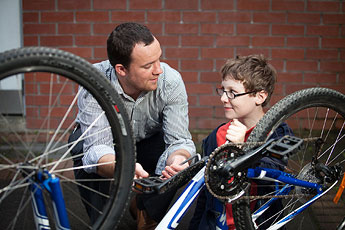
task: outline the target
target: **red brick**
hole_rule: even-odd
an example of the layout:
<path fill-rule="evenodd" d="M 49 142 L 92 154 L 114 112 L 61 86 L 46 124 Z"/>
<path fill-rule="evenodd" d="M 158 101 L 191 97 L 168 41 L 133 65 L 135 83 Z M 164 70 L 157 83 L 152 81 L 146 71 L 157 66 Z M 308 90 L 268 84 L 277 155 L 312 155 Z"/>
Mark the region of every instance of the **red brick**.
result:
<path fill-rule="evenodd" d="M 38 107 L 30 107 L 26 106 L 26 116 L 29 117 L 39 117 L 39 109 L 36 108 Z"/>
<path fill-rule="evenodd" d="M 320 71 L 329 72 L 345 72 L 345 62 L 343 59 L 340 63 L 340 61 L 321 61 L 320 66 Z"/>
<path fill-rule="evenodd" d="M 291 12 L 287 14 L 288 22 L 289 23 L 297 23 L 314 24 L 318 24 L 320 23 L 321 15 L 318 13 L 312 13 L 308 12 L 304 13 L 291 13 Z"/>
<path fill-rule="evenodd" d="M 275 60 L 270 60 L 269 63 L 275 67 L 273 68 L 277 69 L 275 70 L 279 72 L 283 71 L 284 67 L 284 60 L 280 59 L 273 59 Z M 268 57 L 270 56 L 265 56 Z"/>
<path fill-rule="evenodd" d="M 284 73 L 278 73 L 277 80 L 277 82 L 286 83 L 302 83 L 303 79 L 303 75 L 300 73 L 282 72 Z"/>
<path fill-rule="evenodd" d="M 336 50 L 329 50 L 311 49 L 307 49 L 306 52 L 306 58 L 309 59 L 337 59 L 338 57 L 338 51 Z"/>
<path fill-rule="evenodd" d="M 323 23 L 326 24 L 344 24 L 345 22 L 345 14 L 323 14 Z"/>
<path fill-rule="evenodd" d="M 126 8 L 126 1 L 120 0 L 93 0 L 93 8 L 96 9 L 113 10 L 125 10 Z"/>
<path fill-rule="evenodd" d="M 72 9 L 80 10 L 91 9 L 91 1 L 89 0 L 59 0 L 58 3 L 58 9 L 61 10 L 74 10 Z"/>
<path fill-rule="evenodd" d="M 325 48 L 345 48 L 345 38 L 322 38 L 322 47 Z"/>
<path fill-rule="evenodd" d="M 74 19 L 73 12 L 41 12 L 41 22 L 45 23 L 46 22 L 73 22 Z"/>
<path fill-rule="evenodd" d="M 40 45 L 38 43 L 38 36 L 30 36 L 24 35 L 23 42 L 24 46 L 36 46 Z"/>
<path fill-rule="evenodd" d="M 203 59 L 207 59 L 212 58 L 210 59 L 217 58 L 228 58 L 233 56 L 234 54 L 234 48 L 202 48 L 201 52 L 201 56 Z"/>
<path fill-rule="evenodd" d="M 181 39 L 182 46 L 212 46 L 214 45 L 215 37 L 213 36 L 193 36 L 185 35 L 187 36 L 182 36 Z"/>
<path fill-rule="evenodd" d="M 24 24 L 28 22 L 38 22 L 39 18 L 39 16 L 38 12 L 23 12 L 22 16 L 23 18 L 23 22 Z"/>
<path fill-rule="evenodd" d="M 340 32 L 339 31 L 338 26 L 329 26 L 321 25 L 323 26 L 315 25 L 308 25 L 307 28 L 307 35 L 316 35 L 326 37 L 336 37 L 338 36 Z"/>
<path fill-rule="evenodd" d="M 198 33 L 198 25 L 196 24 L 172 24 L 168 23 L 164 26 L 166 26 L 166 33 L 169 34 L 194 34 Z"/>
<path fill-rule="evenodd" d="M 217 17 L 216 12 L 184 12 L 183 15 L 183 21 L 186 22 L 205 22 L 212 23 L 216 22 Z"/>
<path fill-rule="evenodd" d="M 303 35 L 304 33 L 304 26 L 302 25 L 288 25 L 282 24 L 278 25 L 274 24 L 273 26 L 272 24 L 272 34 L 292 35 Z"/>
<path fill-rule="evenodd" d="M 217 39 L 217 46 L 236 46 L 236 47 L 240 46 L 244 46 L 248 47 L 250 44 L 250 37 L 248 36 L 218 36 Z"/>
<path fill-rule="evenodd" d="M 94 56 L 95 58 L 99 58 L 108 59 L 108 56 L 106 47 L 98 48 L 95 47 L 94 50 Z"/>
<path fill-rule="evenodd" d="M 319 47 L 319 39 L 314 37 L 315 38 L 297 37 L 288 37 L 287 40 L 287 46 L 290 47 L 315 47 L 313 48 Z"/>
<path fill-rule="evenodd" d="M 108 35 L 114 30 L 117 25 L 112 23 L 96 23 L 98 24 L 93 24 L 93 30 L 94 34 L 104 34 Z"/>
<path fill-rule="evenodd" d="M 175 59 L 171 60 L 173 59 L 161 59 L 161 62 L 165 62 L 166 63 L 173 68 L 180 72 L 181 72 L 181 69 L 179 67 L 179 60 Z"/>
<path fill-rule="evenodd" d="M 272 1 L 272 10 L 287 11 L 304 11 L 305 5 L 304 0 L 298 0 L 294 1 L 288 0 L 281 0 L 277 1 Z"/>
<path fill-rule="evenodd" d="M 304 49 L 272 49 L 271 53 L 272 57 L 272 59 L 304 59 Z"/>
<path fill-rule="evenodd" d="M 58 46 L 56 47 L 63 46 L 70 46 L 73 44 L 73 40 L 72 36 L 41 36 L 40 39 L 40 45 L 45 46 L 51 46 L 53 47 Z"/>
<path fill-rule="evenodd" d="M 212 84 L 202 83 L 194 84 L 196 83 L 186 83 L 186 89 L 189 94 L 212 94 Z"/>
<path fill-rule="evenodd" d="M 219 20 L 220 23 L 225 22 L 229 22 L 233 23 L 238 22 L 248 22 L 248 24 L 251 20 L 251 13 L 249 12 L 218 12 L 218 16 Z"/>
<path fill-rule="evenodd" d="M 146 25 L 155 36 L 159 35 L 163 35 L 163 24 L 157 23 L 147 23 Z"/>
<path fill-rule="evenodd" d="M 188 97 L 188 102 L 189 106 L 192 106 L 197 105 L 197 96 L 189 95 L 189 94 L 187 91 Z"/>
<path fill-rule="evenodd" d="M 332 74 L 314 73 L 305 73 L 304 78 L 304 82 L 313 83 L 336 83 L 337 78 L 336 74 Z"/>
<path fill-rule="evenodd" d="M 180 22 L 181 18 L 181 13 L 177 11 L 148 11 L 147 14 L 147 21 L 152 22 Z M 119 13 L 122 14 L 122 13 L 123 12 Z M 144 16 L 145 18 L 145 13 Z"/>
<path fill-rule="evenodd" d="M 62 95 L 60 94 L 73 95 L 74 93 L 74 89 L 72 84 L 54 83 L 56 84 L 52 85 L 49 83 L 46 84 L 42 83 L 40 85 L 40 89 L 39 91 L 40 95 L 52 95 L 52 93 L 55 95 Z"/>
<path fill-rule="evenodd" d="M 311 1 L 309 0 L 307 6 L 307 11 L 327 12 L 339 12 L 340 10 L 340 2 L 321 1 Z"/>
<path fill-rule="evenodd" d="M 238 48 L 235 56 L 234 57 L 237 55 L 242 56 L 246 56 L 256 54 L 262 54 L 266 57 L 269 57 L 269 50 L 267 49 L 251 48 Z"/>
<path fill-rule="evenodd" d="M 23 32 L 25 35 L 32 34 L 55 34 L 56 32 L 56 28 L 55 24 L 24 24 L 23 31 Z"/>
<path fill-rule="evenodd" d="M 253 22 L 256 23 L 275 23 L 285 23 L 287 18 L 285 13 L 273 13 L 263 12 L 255 13 L 254 11 L 253 16 Z"/>
<path fill-rule="evenodd" d="M 121 11 L 122 12 L 113 11 L 111 14 L 111 21 L 120 22 L 126 22 L 130 21 L 134 22 L 143 23 L 145 20 L 145 12 L 135 11 L 129 11 L 125 12 Z"/>
<path fill-rule="evenodd" d="M 33 95 L 35 96 L 26 95 L 26 104 L 32 106 L 41 106 L 48 105 L 49 103 L 49 97 L 48 97 L 45 95 Z M 56 97 L 54 96 L 51 97 L 52 101 L 56 100 Z"/>
<path fill-rule="evenodd" d="M 145 10 L 152 9 L 162 9 L 162 1 L 160 0 L 132 0 L 130 1 L 129 2 L 129 9 L 141 9 Z"/>
<path fill-rule="evenodd" d="M 253 10 L 258 11 L 256 10 L 261 10 L 265 11 L 266 9 L 268 12 L 270 5 L 270 1 L 268 0 L 238 0 L 237 3 L 237 9 L 240 10 Z"/>
<path fill-rule="evenodd" d="M 165 0 L 165 4 L 164 8 L 167 9 L 186 10 L 186 9 L 190 10 L 194 9 L 198 9 L 199 5 L 198 4 L 198 0 L 187 0 L 189 1 L 181 0 Z"/>
<path fill-rule="evenodd" d="M 227 122 L 229 121 L 225 118 L 220 119 L 210 118 L 207 118 L 203 119 L 199 119 L 197 122 L 197 126 L 201 129 L 213 129 L 223 123 Z"/>
<path fill-rule="evenodd" d="M 25 95 L 28 95 L 37 94 L 38 88 L 37 90 L 38 86 L 38 85 L 34 83 L 33 84 L 29 82 L 25 82 L 24 87 L 25 91 Z M 26 78 L 25 80 L 27 80 Z"/>
<path fill-rule="evenodd" d="M 200 81 L 201 82 L 207 82 L 220 83 L 222 79 L 221 76 L 222 75 L 218 72 L 201 72 Z"/>
<path fill-rule="evenodd" d="M 225 0 L 211 0 L 213 1 L 207 0 L 202 0 L 201 3 L 201 9 L 204 10 L 234 10 L 234 6 L 233 1 Z"/>
<path fill-rule="evenodd" d="M 76 12 L 76 21 L 81 22 L 108 22 L 109 20 L 109 12 L 105 12 L 85 11 L 79 11 L 81 12 Z"/>
<path fill-rule="evenodd" d="M 179 44 L 179 36 L 156 36 L 157 40 L 159 41 L 161 46 L 167 47 L 172 46 L 178 46 Z"/>
<path fill-rule="evenodd" d="M 220 102 L 220 97 L 217 95 L 211 96 L 213 95 L 200 95 L 199 97 L 199 101 L 200 105 L 206 105 L 204 106 L 210 105 L 215 106 L 213 105 L 221 106 L 222 104 L 221 100 Z"/>
<path fill-rule="evenodd" d="M 92 56 L 92 48 L 88 47 L 67 47 L 65 48 L 61 48 L 61 49 L 74 54 L 83 58 L 91 58 Z"/>
<path fill-rule="evenodd" d="M 261 47 L 280 47 L 284 46 L 285 42 L 285 41 L 284 37 L 265 37 L 267 36 L 261 37 L 257 36 L 252 38 L 252 46 Z"/>
<path fill-rule="evenodd" d="M 297 71 L 295 70 L 302 71 L 314 71 L 314 72 L 318 71 L 318 65 L 317 61 L 288 61 L 290 60 L 286 61 L 286 67 L 287 71 Z"/>
<path fill-rule="evenodd" d="M 181 60 L 181 70 L 194 70 L 192 71 L 199 70 L 197 71 L 204 70 L 212 70 L 213 68 L 213 61 L 211 60 Z"/>
<path fill-rule="evenodd" d="M 59 23 L 58 26 L 58 33 L 61 34 L 90 34 L 91 32 L 91 25 L 89 24 L 84 24 L 66 23 Z"/>
<path fill-rule="evenodd" d="M 182 71 L 184 72 L 180 72 L 182 76 L 184 82 L 193 83 L 197 83 L 198 81 L 198 75 L 199 73 L 195 71 L 196 72 L 192 71 L 187 71 L 189 72 L 185 71 L 187 72 Z"/>
<path fill-rule="evenodd" d="M 213 111 L 209 108 L 199 108 L 201 107 L 197 108 L 189 107 L 189 116 L 192 117 L 208 117 L 206 118 L 212 117 L 213 113 Z"/>
<path fill-rule="evenodd" d="M 105 46 L 106 44 L 107 36 L 76 36 L 75 39 L 75 45 L 80 46 Z"/>
<path fill-rule="evenodd" d="M 225 34 L 233 34 L 234 29 L 234 25 L 232 24 L 212 24 L 206 23 L 208 24 L 202 24 L 201 27 L 201 32 L 203 35 L 206 34 L 218 34 L 216 35 Z"/>
<path fill-rule="evenodd" d="M 22 0 L 22 6 L 24 11 L 27 10 L 54 10 L 55 8 L 55 1 L 53 0 Z"/>
<path fill-rule="evenodd" d="M 241 35 L 242 34 L 247 34 L 256 35 L 260 34 L 262 35 L 267 34 L 268 36 L 269 32 L 269 25 L 265 24 L 237 24 L 237 33 Z"/>
<path fill-rule="evenodd" d="M 165 54 L 166 58 L 178 58 L 182 59 L 189 58 L 198 58 L 199 54 L 199 49 L 197 48 L 166 48 L 165 50 Z"/>

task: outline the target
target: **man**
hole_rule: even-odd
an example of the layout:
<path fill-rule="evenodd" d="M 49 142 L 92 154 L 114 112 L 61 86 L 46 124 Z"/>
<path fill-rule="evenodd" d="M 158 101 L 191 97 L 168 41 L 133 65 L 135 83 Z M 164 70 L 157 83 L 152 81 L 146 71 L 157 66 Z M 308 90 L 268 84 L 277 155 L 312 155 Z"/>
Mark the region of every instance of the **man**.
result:
<path fill-rule="evenodd" d="M 154 174 L 169 178 L 188 166 L 188 163 L 179 165 L 195 153 L 195 148 L 188 130 L 188 106 L 186 90 L 180 74 L 168 65 L 160 62 L 162 51 L 159 43 L 146 26 L 135 23 L 122 23 L 114 29 L 107 40 L 107 46 L 108 60 L 94 65 L 109 78 L 123 102 L 130 118 L 137 147 L 137 162 L 135 170 L 135 178 L 147 177 Z M 104 177 L 112 177 L 115 165 L 102 163 L 114 161 L 116 154 L 112 145 L 112 137 L 108 134 L 101 134 L 85 139 L 83 146 L 84 155 L 82 159 L 83 165 L 102 164 L 95 167 L 87 167 L 79 178 L 87 177 L 93 175 Z M 137 215 L 138 229 L 149 229 L 154 228 L 156 224 L 163 216 L 174 194 L 172 193 L 162 197 L 137 195 L 137 204 L 138 210 Z M 79 112 L 76 120 L 80 125 L 81 133 L 85 131 L 100 113 L 96 106 L 91 106 L 93 98 L 83 89 L 78 98 L 78 104 Z M 101 119 L 97 125 L 91 128 L 89 133 L 94 133 L 106 125 L 107 121 Z M 95 221 L 98 215 L 94 213 L 87 207 L 91 221 Z M 85 194 L 81 191 L 83 198 L 93 194 Z"/>

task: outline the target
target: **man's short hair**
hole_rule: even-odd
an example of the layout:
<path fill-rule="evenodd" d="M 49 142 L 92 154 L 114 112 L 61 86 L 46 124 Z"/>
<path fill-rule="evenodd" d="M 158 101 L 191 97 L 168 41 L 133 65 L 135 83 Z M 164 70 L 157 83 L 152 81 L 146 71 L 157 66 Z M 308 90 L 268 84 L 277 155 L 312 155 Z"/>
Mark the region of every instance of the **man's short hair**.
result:
<path fill-rule="evenodd" d="M 131 55 L 134 48 L 136 44 L 142 43 L 146 46 L 151 44 L 154 40 L 154 37 L 149 29 L 144 25 L 131 22 L 127 22 L 129 23 L 124 23 L 117 26 L 110 34 L 107 40 L 107 50 L 108 58 L 112 66 L 115 67 L 116 64 L 122 64 L 126 68 L 128 68 L 131 62 Z"/>

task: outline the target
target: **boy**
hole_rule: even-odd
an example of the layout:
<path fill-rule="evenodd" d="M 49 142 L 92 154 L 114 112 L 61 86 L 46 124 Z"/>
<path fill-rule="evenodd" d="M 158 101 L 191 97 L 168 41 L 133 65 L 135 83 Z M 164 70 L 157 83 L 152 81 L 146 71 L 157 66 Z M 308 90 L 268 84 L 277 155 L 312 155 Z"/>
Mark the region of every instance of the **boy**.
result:
<path fill-rule="evenodd" d="M 250 133 L 257 123 L 264 115 L 264 111 L 263 107 L 268 104 L 274 89 L 274 85 L 276 81 L 276 71 L 267 61 L 262 55 L 249 55 L 251 56 L 239 57 L 228 60 L 221 69 L 221 73 L 222 79 L 221 88 L 217 88 L 217 93 L 220 97 L 223 104 L 225 116 L 230 121 L 217 127 L 203 142 L 203 150 L 205 155 L 210 155 L 216 147 L 224 144 L 227 140 L 234 143 L 242 143 L 246 141 Z M 225 205 L 215 198 L 204 188 L 200 193 L 194 215 L 191 221 L 189 229 L 236 229 L 233 221 L 231 205 L 227 204 Z M 266 157 L 261 160 L 260 166 L 280 169 L 284 166 L 284 162 L 280 162 L 276 160 Z M 286 124 L 279 128 L 280 133 L 273 138 L 283 136 L 290 131 Z M 225 212 L 227 217 L 225 222 Z"/>

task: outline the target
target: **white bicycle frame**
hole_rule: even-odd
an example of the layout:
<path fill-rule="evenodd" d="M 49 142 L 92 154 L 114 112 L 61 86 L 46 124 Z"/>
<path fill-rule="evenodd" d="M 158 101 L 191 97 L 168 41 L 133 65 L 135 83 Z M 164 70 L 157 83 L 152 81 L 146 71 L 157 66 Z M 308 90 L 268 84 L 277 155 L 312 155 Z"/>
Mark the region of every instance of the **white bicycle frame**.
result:
<path fill-rule="evenodd" d="M 205 185 L 204 174 L 205 169 L 205 165 L 192 179 L 189 183 L 188 185 L 180 196 L 164 217 L 156 228 L 156 230 L 175 229 L 178 225 L 180 221 L 192 203 L 198 195 L 200 191 Z"/>

